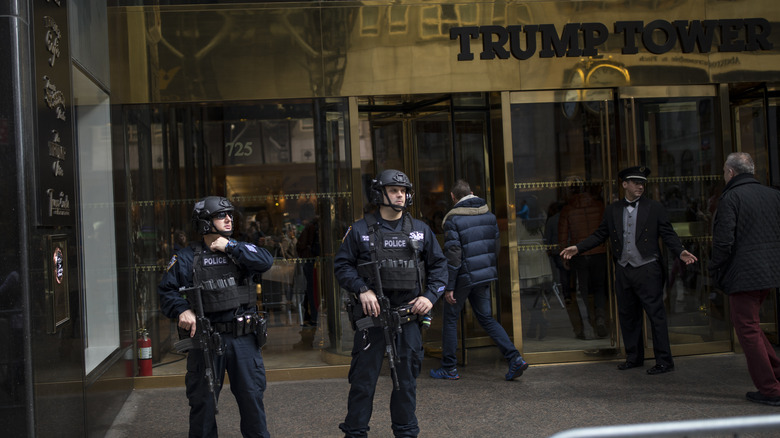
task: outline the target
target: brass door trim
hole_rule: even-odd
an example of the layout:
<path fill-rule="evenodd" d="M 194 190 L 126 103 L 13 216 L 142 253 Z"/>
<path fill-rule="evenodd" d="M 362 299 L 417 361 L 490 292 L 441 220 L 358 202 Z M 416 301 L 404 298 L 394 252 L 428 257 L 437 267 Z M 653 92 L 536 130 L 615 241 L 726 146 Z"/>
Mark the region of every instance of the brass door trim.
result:
<path fill-rule="evenodd" d="M 351 180 L 350 182 L 352 194 L 352 205 L 353 223 L 363 217 L 363 198 L 362 194 L 361 165 L 360 149 L 359 126 L 360 122 L 357 97 L 348 97 L 348 120 L 349 118 L 350 152 Z"/>
<path fill-rule="evenodd" d="M 522 353 L 523 349 L 522 316 L 518 247 L 516 224 L 516 208 L 515 203 L 513 146 L 512 137 L 511 114 L 511 92 L 505 91 L 500 93 L 500 102 L 502 126 L 502 149 L 505 175 L 504 179 L 505 187 L 504 187 L 507 221 L 506 243 L 509 261 L 512 325 L 512 333 L 515 345 Z"/>
<path fill-rule="evenodd" d="M 539 91 L 518 91 L 510 92 L 510 104 L 548 103 L 577 102 L 596 102 L 609 101 L 613 100 L 614 92 L 614 88 L 602 88 L 590 89 L 582 88 L 580 89 L 543 90 Z M 576 98 L 572 98 L 572 93 L 576 93 Z"/>
<path fill-rule="evenodd" d="M 622 87 L 618 88 L 618 93 L 621 99 L 630 98 L 664 98 L 687 97 L 717 97 L 717 88 L 713 85 L 680 85 L 678 86 L 650 86 Z"/>

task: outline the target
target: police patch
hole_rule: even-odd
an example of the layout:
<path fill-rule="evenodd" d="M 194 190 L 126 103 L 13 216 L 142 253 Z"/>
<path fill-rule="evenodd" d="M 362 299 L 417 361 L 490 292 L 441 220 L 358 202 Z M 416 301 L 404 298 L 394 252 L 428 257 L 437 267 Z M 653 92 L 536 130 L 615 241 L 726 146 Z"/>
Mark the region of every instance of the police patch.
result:
<path fill-rule="evenodd" d="M 210 255 L 210 256 L 202 258 L 202 262 L 203 266 L 222 266 L 228 264 L 228 257 L 224 255 Z"/>
<path fill-rule="evenodd" d="M 424 240 L 424 233 L 419 231 L 412 231 L 409 236 L 411 240 L 420 241 Z"/>
<path fill-rule="evenodd" d="M 390 239 L 384 239 L 383 243 L 383 247 L 387 249 L 402 248 L 407 248 L 407 241 L 396 236 L 390 236 Z"/>
<path fill-rule="evenodd" d="M 257 253 L 257 249 L 255 245 L 250 243 L 245 245 L 245 248 L 254 253 Z"/>
<path fill-rule="evenodd" d="M 177 255 L 173 255 L 166 268 L 166 272 L 170 270 L 177 262 Z"/>

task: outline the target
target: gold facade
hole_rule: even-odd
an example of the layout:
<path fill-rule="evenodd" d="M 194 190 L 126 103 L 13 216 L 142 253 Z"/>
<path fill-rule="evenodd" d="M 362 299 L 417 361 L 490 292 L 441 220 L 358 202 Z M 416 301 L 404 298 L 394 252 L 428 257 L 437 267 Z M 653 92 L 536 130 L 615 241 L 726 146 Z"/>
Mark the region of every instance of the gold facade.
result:
<path fill-rule="evenodd" d="M 780 11 L 773 0 L 709 1 L 705 0 L 494 2 L 350 2 L 201 5 L 109 8 L 111 28 L 112 98 L 121 103 L 212 101 L 429 93 L 577 88 L 724 82 L 747 70 L 751 81 L 774 81 L 780 60 L 780 30 L 774 28 L 768 38 L 774 49 L 718 53 L 718 31 L 709 53 L 683 53 L 679 41 L 667 52 L 655 56 L 642 47 L 642 35 L 635 35 L 638 54 L 622 54 L 626 35 L 613 32 L 615 22 L 640 21 L 647 25 L 655 20 L 676 21 L 765 18 L 769 23 L 780 21 Z M 474 61 L 458 61 L 459 41 L 450 37 L 450 29 L 468 26 L 554 25 L 559 34 L 567 23 L 603 23 L 611 33 L 594 57 L 581 56 L 541 57 L 538 51 L 528 59 L 480 59 L 481 39 L 471 40 Z M 652 37 L 658 46 L 669 38 L 658 29 Z M 736 25 L 737 41 L 745 39 L 745 25 Z"/>
<path fill-rule="evenodd" d="M 424 216 L 423 206 L 447 204 L 449 180 L 463 175 L 446 166 L 467 148 L 447 136 L 483 116 L 472 144 L 485 185 L 479 194 L 491 199 L 501 227 L 500 278 L 496 285 L 497 312 L 523 354 L 533 363 L 614 359 L 621 348 L 614 307 L 610 336 L 584 344 L 541 342 L 526 332 L 539 296 L 548 301 L 540 310 L 565 321 L 565 310 L 533 281 L 532 269 L 542 270 L 553 245 L 540 242 L 516 215 L 522 199 L 532 197 L 546 203 L 566 198 L 567 176 L 597 168 L 585 177 L 588 186 L 600 188 L 607 200 L 618 194 L 617 170 L 646 158 L 653 169 L 662 167 L 660 142 L 643 144 L 642 130 L 665 121 L 665 114 L 680 114 L 680 121 L 706 106 L 708 121 L 696 132 L 716 154 L 707 157 L 690 138 L 673 137 L 682 143 L 671 154 L 688 153 L 700 161 L 696 172 L 659 175 L 652 181 L 659 193 L 677 183 L 693 187 L 700 200 L 718 181 L 719 153 L 731 151 L 729 83 L 780 82 L 780 29 L 776 24 L 767 38 L 773 49 L 719 53 L 720 30 L 716 29 L 710 53 L 684 53 L 679 40 L 665 53 L 651 54 L 645 45 L 658 48 L 670 39 L 662 30 L 628 40 L 614 31 L 615 22 L 659 22 L 659 29 L 676 21 L 763 19 L 770 23 L 780 22 L 776 0 L 688 0 L 427 2 L 419 1 L 319 2 L 109 8 L 112 104 L 128 107 L 128 114 L 142 121 L 129 121 L 128 138 L 147 128 L 145 138 L 128 140 L 132 153 L 146 142 L 160 149 L 184 150 L 203 141 L 203 161 L 181 161 L 181 181 L 205 180 L 202 186 L 216 190 L 248 209 L 267 209 L 279 223 L 311 203 L 325 220 L 324 253 L 317 259 L 323 307 L 330 311 L 331 346 L 310 345 L 305 361 L 278 361 L 298 339 L 288 303 L 282 303 L 289 321 L 274 328 L 285 344 L 266 347 L 269 374 L 284 379 L 346 372 L 351 336 L 339 315 L 340 291 L 332 275 L 332 257 L 347 224 L 363 216 L 364 196 L 360 184 L 382 166 L 397 166 L 410 172 L 418 196 L 414 213 Z M 464 53 L 460 39 L 451 37 L 451 30 L 487 26 L 506 30 L 513 26 L 553 26 L 559 36 L 569 23 L 601 23 L 611 32 L 594 56 L 566 56 L 571 44 L 554 56 L 541 56 L 545 42 L 540 30 L 534 54 L 521 61 L 513 51 L 507 58 L 481 59 L 484 34 L 469 41 L 473 60 L 457 60 Z M 680 323 L 673 327 L 675 355 L 730 351 L 731 342 L 725 322 L 712 320 L 706 308 L 680 311 L 677 317 L 700 316 L 710 325 Z M 311 155 L 282 161 L 267 160 L 243 161 L 223 155 L 228 143 L 251 140 L 256 152 L 271 134 L 287 130 L 288 144 L 304 144 Z M 748 136 L 765 101 L 751 95 L 740 110 L 746 142 L 761 143 L 760 135 Z M 675 225 L 686 243 L 709 245 L 702 223 L 681 220 Z M 167 202 L 149 201 L 142 193 L 133 198 L 135 208 L 154 210 L 147 221 L 162 215 Z M 470 317 L 466 347 L 491 344 Z M 153 286 L 164 264 L 152 258 L 137 265 L 149 272 L 147 283 Z M 387 154 L 372 135 L 379 131 L 398 142 Z M 432 139 L 451 155 L 439 159 L 421 144 Z M 313 135 L 316 116 L 331 130 L 322 139 Z M 419 180 L 436 172 L 444 176 L 427 190 Z M 746 24 L 738 21 L 733 39 L 748 39 Z M 538 124 L 522 125 L 536 113 L 549 117 Z M 645 105 L 652 120 L 644 120 L 633 105 Z M 767 162 L 759 147 L 739 146 Z M 483 102 L 472 106 L 455 103 L 476 96 Z M 527 143 L 526 131 L 546 142 Z M 151 113 L 148 126 L 134 111 Z M 193 198 L 175 199 L 185 211 Z M 584 33 L 577 33 L 578 49 L 585 48 Z M 709 285 L 696 284 L 696 292 L 710 292 Z M 319 115 L 310 108 L 323 97 Z M 622 53 L 631 44 L 638 48 L 635 54 Z M 572 338 L 566 325 L 560 338 Z M 320 176 L 332 178 L 323 189 Z M 170 171 L 153 165 L 158 174 Z M 320 365 L 337 365 L 326 372 Z M 595 152 L 583 152 L 585 143 Z M 468 114 L 457 120 L 458 110 Z"/>

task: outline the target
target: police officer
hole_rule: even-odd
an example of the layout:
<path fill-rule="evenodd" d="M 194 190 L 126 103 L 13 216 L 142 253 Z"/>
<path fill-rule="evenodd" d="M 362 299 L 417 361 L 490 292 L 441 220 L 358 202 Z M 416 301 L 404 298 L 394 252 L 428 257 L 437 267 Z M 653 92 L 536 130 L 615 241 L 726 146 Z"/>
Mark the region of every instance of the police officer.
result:
<path fill-rule="evenodd" d="M 265 337 L 264 322 L 253 325 L 253 330 L 246 330 L 245 321 L 261 320 L 256 310 L 256 293 L 251 276 L 267 271 L 273 265 L 273 258 L 269 252 L 250 243 L 238 242 L 230 237 L 233 231 L 233 205 L 224 197 L 210 196 L 194 204 L 193 223 L 203 239 L 183 249 L 173 256 L 158 287 L 162 312 L 168 317 L 177 320 L 180 331 L 195 337 L 197 327 L 195 314 L 189 302 L 180 292 L 181 287 L 201 286 L 204 315 L 208 318 L 214 331 L 220 333 L 223 354 L 215 355 L 214 374 L 216 378 L 214 390 L 218 397 L 227 370 L 241 416 L 240 430 L 244 437 L 268 437 L 263 400 L 266 381 L 261 349 Z M 186 392 L 191 407 L 189 437 L 217 437 L 215 398 L 210 392 L 204 373 L 204 355 L 201 349 L 191 349 L 187 357 Z"/>
<path fill-rule="evenodd" d="M 334 260 L 334 271 L 341 287 L 354 294 L 356 317 L 379 315 L 380 310 L 373 261 L 379 264 L 382 289 L 392 308 L 409 305 L 413 314 L 426 315 L 444 291 L 448 277 L 446 260 L 432 230 L 423 222 L 412 218 L 406 210 L 412 203 L 413 195 L 412 184 L 405 174 L 397 170 L 384 170 L 372 183 L 370 190 L 370 202 L 378 207 L 378 212 L 370 213 L 352 225 L 346 234 Z M 382 327 L 375 327 L 355 331 L 349 379 L 350 385 L 347 416 L 340 426 L 346 437 L 367 437 L 376 384 L 384 359 L 386 345 Z M 392 392 L 390 405 L 392 428 L 395 437 L 417 437 L 419 430 L 416 414 L 416 379 L 421 371 L 423 352 L 420 325 L 415 319 L 402 325 L 395 339 L 397 354 L 401 362 L 395 365 L 400 388 Z M 420 281 L 424 273 L 425 287 Z"/>

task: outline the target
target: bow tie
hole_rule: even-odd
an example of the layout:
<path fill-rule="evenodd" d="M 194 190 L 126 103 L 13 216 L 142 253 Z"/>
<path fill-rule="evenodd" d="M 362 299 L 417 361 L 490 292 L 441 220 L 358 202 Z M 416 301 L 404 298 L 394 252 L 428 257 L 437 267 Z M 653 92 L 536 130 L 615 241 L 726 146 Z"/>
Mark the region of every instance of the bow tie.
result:
<path fill-rule="evenodd" d="M 629 207 L 636 208 L 638 201 L 636 200 L 632 202 L 625 201 L 626 207 Z"/>

